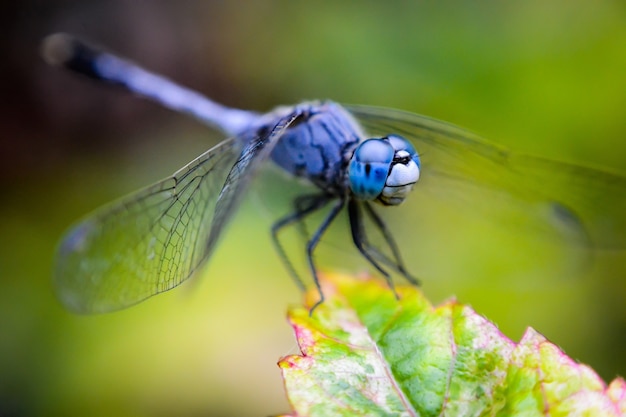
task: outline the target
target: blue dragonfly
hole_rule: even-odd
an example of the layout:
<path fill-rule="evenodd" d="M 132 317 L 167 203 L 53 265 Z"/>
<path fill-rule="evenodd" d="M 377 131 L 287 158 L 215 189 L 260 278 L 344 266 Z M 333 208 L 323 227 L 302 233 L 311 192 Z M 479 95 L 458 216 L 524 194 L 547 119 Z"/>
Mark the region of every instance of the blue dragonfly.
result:
<path fill-rule="evenodd" d="M 55 288 L 65 306 L 78 313 L 100 313 L 122 309 L 177 286 L 192 276 L 211 256 L 223 231 L 236 210 L 252 178 L 269 159 L 289 175 L 309 181 L 316 189 L 294 199 L 292 212 L 274 223 L 271 234 L 277 250 L 299 287 L 306 288 L 279 241 L 279 233 L 289 226 L 299 224 L 313 213 L 325 209 L 327 213 L 306 244 L 307 264 L 320 297 L 314 307 L 325 301 L 313 255 L 321 238 L 342 210 L 347 210 L 353 243 L 366 260 L 384 276 L 393 291 L 392 270 L 417 286 L 418 280 L 407 271 L 394 237 L 374 207 L 396 206 L 404 202 L 414 187 L 421 193 L 458 198 L 464 208 L 467 201 L 479 200 L 493 190 L 508 197 L 502 206 L 536 219 L 547 228 L 566 231 L 571 240 L 591 249 L 626 249 L 626 177 L 589 168 L 510 152 L 458 127 L 416 114 L 384 108 L 341 105 L 331 101 L 315 101 L 277 108 L 264 114 L 225 107 L 192 90 L 67 34 L 54 34 L 44 40 L 42 53 L 47 62 L 122 88 L 174 110 L 185 113 L 225 133 L 228 138 L 187 164 L 169 177 L 92 212 L 69 229 L 59 244 L 54 273 Z M 364 221 L 376 228 L 386 247 L 385 251 L 370 242 Z"/>

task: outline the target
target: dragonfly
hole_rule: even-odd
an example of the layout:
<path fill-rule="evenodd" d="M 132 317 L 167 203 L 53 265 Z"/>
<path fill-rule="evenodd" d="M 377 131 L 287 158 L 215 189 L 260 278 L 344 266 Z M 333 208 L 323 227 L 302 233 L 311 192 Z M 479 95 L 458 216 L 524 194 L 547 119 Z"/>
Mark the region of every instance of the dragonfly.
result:
<path fill-rule="evenodd" d="M 402 204 L 410 194 L 440 196 L 459 200 L 461 207 L 472 207 L 471 203 L 493 192 L 506 196 L 507 203 L 499 205 L 534 219 L 546 228 L 565 231 L 571 240 L 591 249 L 626 249 L 626 176 L 591 168 L 512 152 L 459 127 L 418 114 L 385 108 L 341 104 L 331 101 L 310 101 L 261 113 L 227 107 L 132 62 L 68 34 L 52 34 L 43 41 L 42 54 L 46 61 L 101 82 L 115 85 L 178 112 L 182 112 L 224 133 L 227 138 L 165 179 L 93 211 L 70 228 L 59 243 L 54 266 L 54 284 L 60 300 L 68 309 L 80 313 L 102 313 L 123 309 L 182 284 L 207 262 L 258 170 L 269 161 L 294 178 L 306 180 L 314 187 L 293 200 L 293 211 L 277 220 L 270 230 L 277 252 L 301 289 L 307 287 L 290 262 L 278 236 L 285 228 L 300 224 L 312 214 L 326 209 L 323 219 L 306 241 L 306 261 L 319 297 L 311 312 L 325 300 L 313 255 L 323 235 L 341 212 L 347 209 L 352 241 L 364 259 L 384 277 L 395 294 L 392 271 L 417 286 L 419 280 L 406 269 L 399 245 L 378 211 Z M 370 241 L 366 220 L 382 237 L 384 249 Z"/>

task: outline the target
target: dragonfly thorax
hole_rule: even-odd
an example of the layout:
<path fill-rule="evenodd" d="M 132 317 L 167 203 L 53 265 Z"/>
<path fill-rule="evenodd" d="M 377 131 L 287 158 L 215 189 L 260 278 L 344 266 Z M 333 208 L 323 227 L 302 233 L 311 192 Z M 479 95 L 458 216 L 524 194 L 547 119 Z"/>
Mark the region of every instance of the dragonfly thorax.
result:
<path fill-rule="evenodd" d="M 410 143 L 400 136 L 396 135 L 390 135 L 383 138 L 374 138 L 363 141 L 355 150 L 349 164 L 348 173 L 350 187 L 354 195 L 360 200 L 374 200 L 385 205 L 397 205 L 403 202 L 419 178 L 420 172 L 420 162 L 418 154 Z"/>
<path fill-rule="evenodd" d="M 330 194 L 345 194 L 349 189 L 347 181 L 346 172 L 350 157 L 358 144 L 362 141 L 363 135 L 359 126 L 349 113 L 339 104 L 331 102 L 316 102 L 302 104 L 290 110 L 299 114 L 290 127 L 283 133 L 272 153 L 272 159 L 279 166 L 294 176 L 306 178 L 322 189 Z"/>

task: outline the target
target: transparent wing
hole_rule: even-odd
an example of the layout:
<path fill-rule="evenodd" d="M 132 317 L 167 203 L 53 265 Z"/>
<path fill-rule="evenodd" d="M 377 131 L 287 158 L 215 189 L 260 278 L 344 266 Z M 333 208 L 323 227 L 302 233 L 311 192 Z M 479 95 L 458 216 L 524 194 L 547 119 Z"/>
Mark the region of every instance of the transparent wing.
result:
<path fill-rule="evenodd" d="M 514 153 L 494 145 L 467 131 L 446 123 L 415 114 L 390 109 L 361 106 L 346 106 L 368 133 L 373 135 L 400 134 L 411 140 L 420 154 L 422 162 L 421 178 L 414 193 L 456 203 L 459 209 L 471 211 L 476 208 L 517 222 L 519 227 L 532 227 L 548 233 L 558 232 L 570 240 L 603 249 L 626 249 L 626 177 L 585 167 Z"/>
<path fill-rule="evenodd" d="M 126 307 L 179 284 L 190 275 L 206 256 L 208 249 L 205 245 L 218 196 L 230 169 L 242 150 L 233 139 L 221 143 L 208 151 L 168 178 L 99 209 L 72 227 L 63 238 L 58 249 L 54 278 L 59 297 L 68 308 L 78 312 L 104 312 Z"/>
<path fill-rule="evenodd" d="M 54 275 L 56 289 L 62 302 L 73 311 L 84 313 L 105 312 L 124 308 L 178 285 L 191 276 L 212 252 L 223 228 L 235 211 L 247 184 L 260 164 L 266 159 L 286 124 L 281 120 L 273 129 L 269 128 L 263 136 L 255 137 L 242 149 L 243 140 L 229 139 L 206 152 L 170 177 L 96 211 L 71 228 L 60 243 Z"/>

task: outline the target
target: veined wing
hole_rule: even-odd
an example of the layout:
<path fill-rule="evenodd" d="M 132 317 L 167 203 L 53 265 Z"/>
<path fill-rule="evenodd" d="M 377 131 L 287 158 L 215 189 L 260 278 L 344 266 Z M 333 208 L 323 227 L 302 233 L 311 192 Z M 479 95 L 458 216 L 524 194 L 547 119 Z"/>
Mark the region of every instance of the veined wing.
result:
<path fill-rule="evenodd" d="M 60 298 L 68 308 L 80 313 L 97 313 L 117 310 L 139 302 L 151 296 L 175 287 L 190 277 L 212 252 L 224 227 L 236 209 L 248 183 L 261 163 L 266 160 L 274 145 L 291 119 L 286 118 L 260 136 L 255 137 L 243 148 L 242 140 L 228 139 L 206 152 L 168 178 L 95 211 L 70 229 L 61 242 L 57 254 L 54 279 Z"/>
<path fill-rule="evenodd" d="M 139 191 L 98 209 L 73 226 L 66 234 L 59 245 L 54 273 L 55 286 L 61 300 L 71 310 L 82 313 L 105 312 L 127 307 L 153 295 L 177 286 L 190 275 L 206 256 L 207 250 L 206 243 L 218 196 L 230 169 L 240 155 L 241 147 L 231 138 L 209 150 L 169 177 Z"/>
<path fill-rule="evenodd" d="M 491 211 L 506 210 L 521 218 L 534 220 L 539 227 L 551 228 L 565 233 L 571 238 L 600 249 L 626 249 L 626 177 L 576 165 L 511 152 L 458 127 L 420 115 L 391 109 L 362 106 L 345 106 L 371 135 L 401 134 L 413 142 L 422 160 L 422 175 L 415 191 L 446 200 L 457 200 L 460 209 L 470 210 L 476 205 Z"/>

